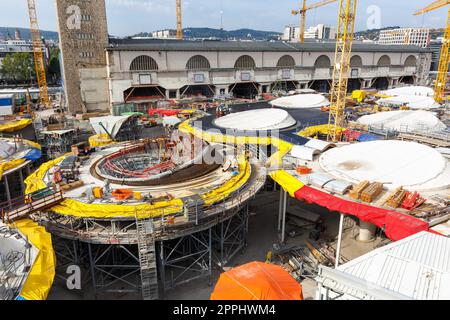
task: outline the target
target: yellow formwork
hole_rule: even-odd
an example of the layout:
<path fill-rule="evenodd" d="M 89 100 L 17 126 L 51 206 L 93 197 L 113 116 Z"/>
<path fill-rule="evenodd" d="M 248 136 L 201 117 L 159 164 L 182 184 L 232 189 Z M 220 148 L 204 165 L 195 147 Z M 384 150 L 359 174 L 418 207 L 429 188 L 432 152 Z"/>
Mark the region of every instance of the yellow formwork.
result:
<path fill-rule="evenodd" d="M 93 147 L 97 147 L 109 145 L 113 143 L 113 142 L 108 135 L 109 134 L 99 134 L 92 136 L 88 139 L 90 147 L 95 148 Z"/>
<path fill-rule="evenodd" d="M 23 286 L 18 299 L 33 300 L 46 300 L 54 281 L 56 261 L 55 254 L 53 249 L 51 235 L 46 231 L 44 227 L 41 227 L 36 223 L 28 219 L 16 221 L 14 225 L 39 251 L 35 261 Z"/>
<path fill-rule="evenodd" d="M 0 132 L 6 132 L 10 133 L 13 132 L 18 131 L 32 124 L 32 120 L 30 119 L 23 119 L 21 120 L 13 121 L 5 124 L 1 124 L 0 127 Z"/>
<path fill-rule="evenodd" d="M 327 124 L 323 125 L 321 125 L 308 127 L 305 129 L 297 133 L 299 136 L 306 137 L 312 137 L 318 134 L 327 135 L 329 134 L 330 130 L 330 126 Z M 339 127 L 338 128 L 338 134 L 343 134 L 341 133 L 347 129 L 340 127 Z"/>
<path fill-rule="evenodd" d="M 26 159 L 21 158 L 23 159 L 18 159 L 2 163 L 0 163 L 0 178 L 2 178 L 4 173 L 5 172 L 7 171 L 15 168 L 18 167 L 23 164 L 26 160 Z"/>

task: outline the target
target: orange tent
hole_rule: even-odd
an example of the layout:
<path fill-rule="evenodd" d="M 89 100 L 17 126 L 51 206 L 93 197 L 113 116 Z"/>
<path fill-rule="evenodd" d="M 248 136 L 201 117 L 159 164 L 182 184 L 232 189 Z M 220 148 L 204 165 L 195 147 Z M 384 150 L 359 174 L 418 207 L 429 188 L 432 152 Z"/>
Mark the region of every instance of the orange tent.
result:
<path fill-rule="evenodd" d="M 236 268 L 222 274 L 211 296 L 211 300 L 303 300 L 302 287 L 289 273 L 279 266 L 258 262 L 253 262 Z"/>

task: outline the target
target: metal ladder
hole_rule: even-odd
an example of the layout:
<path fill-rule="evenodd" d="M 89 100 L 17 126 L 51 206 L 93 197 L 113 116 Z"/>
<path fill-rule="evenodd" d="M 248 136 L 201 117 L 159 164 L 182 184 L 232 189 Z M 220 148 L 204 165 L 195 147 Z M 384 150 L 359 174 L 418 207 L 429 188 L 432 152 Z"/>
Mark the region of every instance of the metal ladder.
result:
<path fill-rule="evenodd" d="M 158 279 L 156 258 L 156 254 L 153 223 L 152 219 L 140 220 L 136 215 L 136 220 L 138 243 L 139 260 L 140 264 L 141 278 L 141 284 L 142 296 L 144 300 L 155 300 L 159 299 Z"/>

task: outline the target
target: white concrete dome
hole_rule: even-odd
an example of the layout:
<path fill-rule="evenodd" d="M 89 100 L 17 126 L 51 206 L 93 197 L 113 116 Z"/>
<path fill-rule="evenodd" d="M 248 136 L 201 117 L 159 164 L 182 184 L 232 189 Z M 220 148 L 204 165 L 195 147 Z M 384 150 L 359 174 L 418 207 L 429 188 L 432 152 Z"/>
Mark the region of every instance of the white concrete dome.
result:
<path fill-rule="evenodd" d="M 262 130 L 279 130 L 291 127 L 295 125 L 296 121 L 287 111 L 278 109 L 257 109 L 248 111 L 233 113 L 215 120 L 214 124 L 219 127 L 224 129 L 243 130 L 255 131 Z"/>
<path fill-rule="evenodd" d="M 439 119 L 434 113 L 426 111 L 416 110 L 418 111 L 404 110 L 396 111 L 382 112 L 364 116 L 358 119 L 357 122 L 364 125 L 369 125 L 378 128 L 382 128 L 390 130 L 403 131 L 409 132 L 416 131 L 440 131 L 445 130 L 447 126 L 439 120 Z"/>
<path fill-rule="evenodd" d="M 318 94 L 298 94 L 300 95 L 295 95 L 281 98 L 271 101 L 270 104 L 275 107 L 290 109 L 300 109 L 319 108 L 330 105 L 329 100 L 322 95 Z"/>
<path fill-rule="evenodd" d="M 355 144 L 329 150 L 320 157 L 319 161 L 322 168 L 332 176 L 354 183 L 358 183 L 365 180 L 386 183 L 385 187 L 392 189 L 402 186 L 408 190 L 426 191 L 441 190 L 450 187 L 450 166 L 448 161 L 436 150 L 430 147 L 413 142 L 395 141 L 374 141 Z"/>

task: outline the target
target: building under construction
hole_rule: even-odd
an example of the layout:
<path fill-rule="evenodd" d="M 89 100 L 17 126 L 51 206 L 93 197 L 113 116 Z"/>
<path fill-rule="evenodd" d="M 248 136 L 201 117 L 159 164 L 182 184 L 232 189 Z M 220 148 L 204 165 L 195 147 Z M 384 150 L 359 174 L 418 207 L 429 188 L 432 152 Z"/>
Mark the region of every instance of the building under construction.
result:
<path fill-rule="evenodd" d="M 51 190 L 56 183 L 64 194 L 64 200 L 50 209 L 35 214 L 34 218 L 56 237 L 54 243 L 60 265 L 73 264 L 89 266 L 92 283 L 96 294 L 116 292 L 142 292 L 144 299 L 156 299 L 162 296 L 166 290 L 200 277 L 211 277 L 213 263 L 223 266 L 241 249 L 245 246 L 248 227 L 248 201 L 265 185 L 266 175 L 256 157 L 233 145 L 209 144 L 188 134 L 179 133 L 175 136 L 111 144 L 98 148 L 90 154 L 66 156 L 45 164 L 28 178 L 28 190 L 39 192 L 44 183 Z M 7 213 L 10 219 L 25 213 L 30 209 L 26 206 Z M 54 199 L 54 194 L 48 194 L 47 199 Z M 215 162 L 206 162 L 210 156 Z"/>

